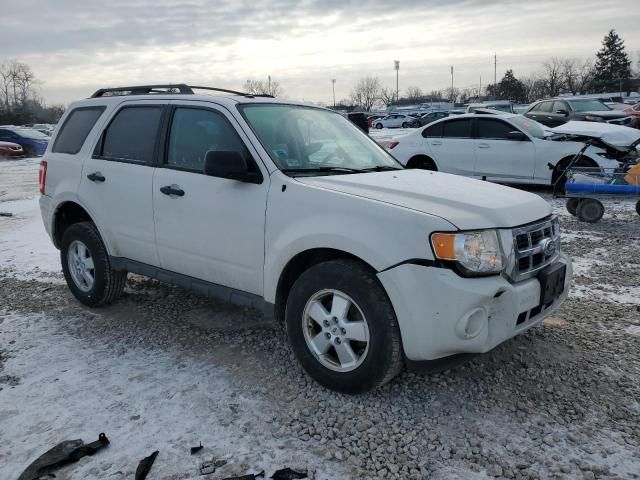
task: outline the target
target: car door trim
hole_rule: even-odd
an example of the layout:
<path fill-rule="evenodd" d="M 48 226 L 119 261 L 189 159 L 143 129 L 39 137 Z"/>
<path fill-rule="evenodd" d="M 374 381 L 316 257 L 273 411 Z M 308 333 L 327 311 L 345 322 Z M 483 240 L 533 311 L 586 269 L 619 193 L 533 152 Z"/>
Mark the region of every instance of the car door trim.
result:
<path fill-rule="evenodd" d="M 156 279 L 162 282 L 170 283 L 192 291 L 198 294 L 218 299 L 240 306 L 254 308 L 269 317 L 273 317 L 274 304 L 266 301 L 260 296 L 237 289 L 210 282 L 133 260 L 122 257 L 109 256 L 109 260 L 113 269 L 121 271 L 125 271 Z"/>

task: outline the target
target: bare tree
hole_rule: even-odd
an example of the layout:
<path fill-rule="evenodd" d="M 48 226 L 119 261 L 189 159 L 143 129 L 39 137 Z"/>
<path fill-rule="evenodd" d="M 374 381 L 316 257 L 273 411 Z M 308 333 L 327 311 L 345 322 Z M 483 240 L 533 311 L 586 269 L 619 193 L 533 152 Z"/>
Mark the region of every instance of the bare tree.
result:
<path fill-rule="evenodd" d="M 440 90 L 432 90 L 429 94 L 429 96 L 433 99 L 442 99 L 443 95 L 442 91 Z"/>
<path fill-rule="evenodd" d="M 543 64 L 545 71 L 545 80 L 547 84 L 547 92 L 549 96 L 554 97 L 559 94 L 563 86 L 563 61 L 556 57 L 552 57 L 551 59 Z"/>
<path fill-rule="evenodd" d="M 280 84 L 277 80 L 274 80 L 269 77 L 268 81 L 251 80 L 247 80 L 245 84 L 245 92 L 254 95 L 269 95 L 274 97 L 283 96 L 284 91 Z"/>
<path fill-rule="evenodd" d="M 379 98 L 382 103 L 386 106 L 392 105 L 396 103 L 396 93 L 394 89 L 381 88 Z"/>
<path fill-rule="evenodd" d="M 354 88 L 351 93 L 351 98 L 354 104 L 358 105 L 368 112 L 380 98 L 382 88 L 379 79 L 376 77 L 365 77 L 360 79 Z"/>
<path fill-rule="evenodd" d="M 406 93 L 406 97 L 409 101 L 413 102 L 417 102 L 421 100 L 424 96 L 424 95 L 422 91 L 419 87 L 415 86 L 409 86 L 407 89 Z"/>
<path fill-rule="evenodd" d="M 454 87 L 450 87 L 446 89 L 445 88 L 444 94 L 445 98 L 450 99 L 451 102 L 455 102 L 458 97 L 460 93 L 459 89 Z"/>
<path fill-rule="evenodd" d="M 524 86 L 524 93 L 526 97 L 528 102 L 532 102 L 545 97 L 547 94 L 547 83 L 544 79 L 539 76 L 534 74 L 528 77 L 522 78 L 521 80 Z"/>

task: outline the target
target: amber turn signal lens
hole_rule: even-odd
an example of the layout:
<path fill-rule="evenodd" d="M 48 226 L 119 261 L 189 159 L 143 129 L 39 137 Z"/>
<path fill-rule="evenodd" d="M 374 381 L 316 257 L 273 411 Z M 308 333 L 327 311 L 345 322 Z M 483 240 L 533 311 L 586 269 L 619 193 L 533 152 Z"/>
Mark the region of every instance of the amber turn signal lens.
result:
<path fill-rule="evenodd" d="M 456 260 L 455 247 L 456 234 L 439 233 L 435 233 L 431 236 L 431 240 L 436 257 L 443 260 Z"/>

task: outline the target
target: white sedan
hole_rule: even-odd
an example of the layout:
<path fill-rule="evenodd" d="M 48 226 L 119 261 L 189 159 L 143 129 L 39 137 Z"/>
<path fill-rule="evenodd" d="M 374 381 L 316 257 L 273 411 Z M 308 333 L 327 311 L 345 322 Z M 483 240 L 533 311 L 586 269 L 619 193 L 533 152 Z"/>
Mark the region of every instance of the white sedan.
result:
<path fill-rule="evenodd" d="M 374 121 L 373 125 L 376 129 L 389 128 L 400 128 L 398 127 L 407 128 L 412 127 L 416 122 L 416 118 L 412 116 L 404 114 L 394 113 L 378 119 Z"/>
<path fill-rule="evenodd" d="M 572 141 L 554 141 L 550 139 L 550 132 L 538 123 L 520 115 L 512 114 L 465 114 L 440 120 L 406 135 L 393 137 L 379 142 L 401 163 L 409 168 L 422 168 L 507 183 L 552 184 L 556 181 L 577 152 L 584 147 L 584 143 Z M 583 167 L 615 168 L 620 164 L 603 148 L 590 146 L 576 165 Z"/>

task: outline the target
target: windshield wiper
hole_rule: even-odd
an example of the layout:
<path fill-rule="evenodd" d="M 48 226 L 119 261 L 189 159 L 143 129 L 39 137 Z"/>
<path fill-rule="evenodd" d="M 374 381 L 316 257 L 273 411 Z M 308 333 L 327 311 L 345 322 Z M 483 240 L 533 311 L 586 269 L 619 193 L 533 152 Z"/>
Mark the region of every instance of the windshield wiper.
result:
<path fill-rule="evenodd" d="M 376 172 L 401 170 L 403 169 L 399 167 L 387 166 L 374 166 L 376 167 L 372 167 L 364 169 L 358 170 L 361 172 L 371 172 L 375 171 Z"/>
<path fill-rule="evenodd" d="M 345 167 L 331 166 L 322 166 L 324 167 L 304 168 L 287 168 L 280 170 L 284 173 L 323 173 L 327 172 L 344 173 L 360 173 L 364 171 L 362 170 Z"/>

